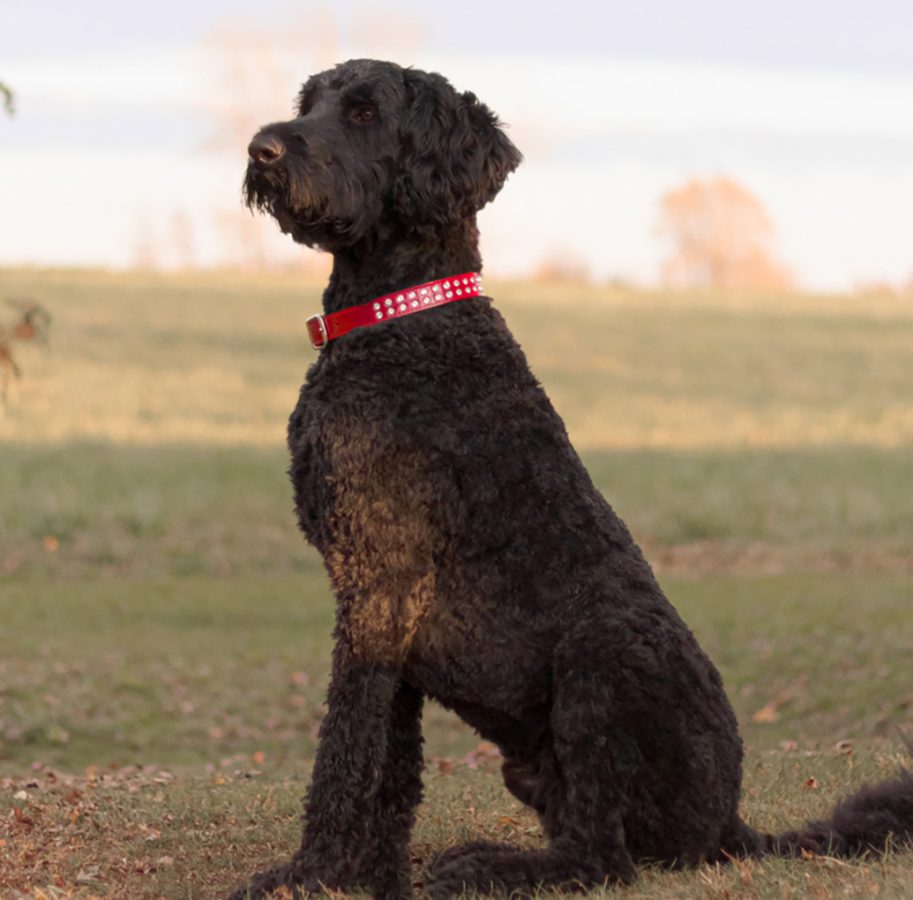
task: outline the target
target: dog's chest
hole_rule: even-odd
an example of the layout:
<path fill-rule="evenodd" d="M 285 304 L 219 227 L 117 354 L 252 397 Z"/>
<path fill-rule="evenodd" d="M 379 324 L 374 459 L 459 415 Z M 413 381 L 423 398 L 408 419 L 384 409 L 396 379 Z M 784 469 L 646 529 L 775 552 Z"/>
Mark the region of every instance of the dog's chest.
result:
<path fill-rule="evenodd" d="M 327 526 L 337 526 L 335 536 L 338 543 L 359 521 L 362 529 L 382 525 L 390 516 L 406 517 L 410 511 L 411 496 L 421 491 L 422 466 L 419 455 L 409 449 L 402 435 L 383 415 L 384 400 L 368 392 L 356 401 L 334 402 L 333 394 L 316 385 L 305 384 L 289 422 L 288 441 L 291 458 L 290 474 L 295 491 L 296 503 L 305 533 L 311 538 L 315 515 Z"/>
<path fill-rule="evenodd" d="M 289 437 L 296 508 L 302 530 L 323 557 L 338 600 L 338 622 L 358 654 L 379 662 L 399 662 L 421 623 L 435 593 L 435 560 L 440 543 L 440 529 L 435 525 L 424 456 L 402 440 L 402 433 L 371 414 L 362 414 L 350 404 L 326 403 L 325 394 L 305 386 L 289 423 Z"/>
<path fill-rule="evenodd" d="M 296 511 L 301 529 L 311 544 L 320 549 L 324 541 L 321 525 L 321 518 L 329 499 L 328 484 L 330 462 L 323 447 L 321 404 L 305 384 L 300 393 L 298 402 L 290 418 L 288 428 L 288 443 L 291 459 L 289 473 L 293 486 Z"/>

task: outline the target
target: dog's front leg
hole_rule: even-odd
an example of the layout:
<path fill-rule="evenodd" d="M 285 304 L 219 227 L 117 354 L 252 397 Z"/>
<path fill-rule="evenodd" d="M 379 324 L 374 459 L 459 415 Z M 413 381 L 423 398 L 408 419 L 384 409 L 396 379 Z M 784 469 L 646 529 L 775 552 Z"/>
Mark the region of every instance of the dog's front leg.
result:
<path fill-rule="evenodd" d="M 342 637 L 334 650 L 332 677 L 328 697 L 328 712 L 320 728 L 317 754 L 311 783 L 305 799 L 305 825 L 301 847 L 292 863 L 306 873 L 317 872 L 324 887 L 349 887 L 360 874 L 360 862 L 372 838 L 366 832 L 384 776 L 395 696 L 400 678 L 396 671 L 359 658 Z"/>
<path fill-rule="evenodd" d="M 287 865 L 260 874 L 229 898 L 235 900 L 265 896 L 281 886 L 289 887 L 296 897 L 329 889 L 342 890 L 365 882 L 363 861 L 373 848 L 373 835 L 368 835 L 385 771 L 394 706 L 400 680 L 397 670 L 358 659 L 344 638 L 340 638 L 334 651 L 332 676 L 328 696 L 328 712 L 321 725 L 313 776 L 305 800 L 305 823 L 301 847 Z"/>
<path fill-rule="evenodd" d="M 421 726 L 422 693 L 402 681 L 396 691 L 390 725 L 384 772 L 367 825 L 366 834 L 366 850 L 360 862 L 359 883 L 370 888 L 372 896 L 378 900 L 399 900 L 412 894 L 409 842 L 415 817 L 415 810 L 422 797 L 421 773 L 423 766 Z"/>

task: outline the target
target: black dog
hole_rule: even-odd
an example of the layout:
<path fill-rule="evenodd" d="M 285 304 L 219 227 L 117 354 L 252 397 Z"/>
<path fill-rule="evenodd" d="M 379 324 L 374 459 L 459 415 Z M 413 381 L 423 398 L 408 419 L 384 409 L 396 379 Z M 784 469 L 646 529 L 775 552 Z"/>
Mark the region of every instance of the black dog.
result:
<path fill-rule="evenodd" d="M 488 297 L 473 297 L 387 320 L 389 302 L 373 307 L 377 321 L 328 342 L 323 319 L 317 333 L 324 348 L 308 374 L 288 430 L 299 524 L 325 560 L 338 601 L 331 685 L 306 811 L 303 843 L 288 865 L 259 875 L 234 897 L 263 894 L 283 884 L 298 892 L 362 887 L 383 898 L 410 894 L 408 842 L 421 790 L 420 710 L 426 695 L 454 710 L 503 752 L 505 786 L 539 813 L 549 844 L 542 851 L 478 842 L 444 851 L 430 866 L 426 889 L 435 898 L 477 890 L 530 893 L 537 885 L 569 889 L 633 880 L 640 860 L 682 866 L 741 855 L 801 851 L 852 854 L 913 838 L 913 778 L 907 773 L 844 801 L 831 819 L 779 837 L 761 835 L 739 818 L 742 745 L 719 675 L 666 598 L 625 526 L 595 488 L 522 352 Z M 249 204 L 269 212 L 294 240 L 332 252 L 335 266 L 323 299 L 326 315 L 393 293 L 397 305 L 416 285 L 481 268 L 475 213 L 493 198 L 521 158 L 492 113 L 470 93 L 458 94 L 443 77 L 375 61 L 352 61 L 307 81 L 295 119 L 262 128 L 251 144 L 245 188 Z"/>

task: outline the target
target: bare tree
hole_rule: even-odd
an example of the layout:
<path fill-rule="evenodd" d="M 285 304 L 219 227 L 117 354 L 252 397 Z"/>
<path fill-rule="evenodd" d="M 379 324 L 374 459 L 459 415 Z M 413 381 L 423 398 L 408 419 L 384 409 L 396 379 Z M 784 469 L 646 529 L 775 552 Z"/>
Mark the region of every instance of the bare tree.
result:
<path fill-rule="evenodd" d="M 592 281 L 592 274 L 586 260 L 567 245 L 559 244 L 550 248 L 543 256 L 533 270 L 532 277 L 538 281 L 555 281 L 577 283 L 587 283 Z"/>
<path fill-rule="evenodd" d="M 187 271 L 196 268 L 197 262 L 196 246 L 193 222 L 191 218 L 185 210 L 177 209 L 171 215 L 169 224 L 168 235 L 171 253 L 174 264 L 180 271 Z"/>
<path fill-rule="evenodd" d="M 693 179 L 664 195 L 660 201 L 658 230 L 672 245 L 672 254 L 662 266 L 662 281 L 667 286 L 677 288 L 743 289 L 748 288 L 787 288 L 792 282 L 789 272 L 775 259 L 772 247 L 775 230 L 771 219 L 763 204 L 753 193 L 730 178 L 720 176 L 705 180 Z"/>
<path fill-rule="evenodd" d="M 302 77 L 302 67 L 309 68 L 320 58 L 328 58 L 334 54 L 337 38 L 332 12 L 318 10 L 306 21 L 285 22 L 282 26 L 263 26 L 241 19 L 226 20 L 210 32 L 204 43 L 205 75 L 209 83 L 207 95 L 212 98 L 208 109 L 213 127 L 208 144 L 212 149 L 233 154 L 244 151 L 251 137 L 264 122 L 289 116 L 298 84 Z"/>
<path fill-rule="evenodd" d="M 396 55 L 407 62 L 424 40 L 424 26 L 412 16 L 407 18 L 379 7 L 361 7 L 344 23 L 339 12 L 327 2 L 310 8 L 306 16 L 267 26 L 241 19 L 227 20 L 210 33 L 205 43 L 205 76 L 210 84 L 206 96 L 213 98 L 208 109 L 213 126 L 208 145 L 213 151 L 229 153 L 236 159 L 243 161 L 250 138 L 265 122 L 289 118 L 298 86 L 309 73 L 323 70 L 340 61 L 343 25 L 350 26 L 346 46 L 355 45 L 359 54 L 382 56 Z M 275 224 L 263 216 L 253 217 L 238 206 L 215 210 L 214 218 L 233 266 L 256 269 L 277 265 L 282 257 L 274 240 Z M 313 252 L 299 253 L 300 265 L 306 272 L 316 265 Z"/>
<path fill-rule="evenodd" d="M 138 213 L 135 223 L 132 245 L 133 264 L 134 268 L 142 270 L 158 270 L 161 266 L 160 243 L 147 210 L 143 210 Z"/>
<path fill-rule="evenodd" d="M 229 153 L 242 165 L 249 140 L 265 122 L 289 118 L 297 86 L 308 69 L 328 66 L 336 59 L 338 43 L 336 20 L 328 6 L 311 12 L 307 18 L 269 27 L 237 19 L 224 22 L 211 32 L 205 43 L 206 76 L 212 84 L 206 95 L 213 98 L 209 110 L 213 128 L 207 145 L 216 152 Z M 275 224 L 266 218 L 252 215 L 238 205 L 214 210 L 214 222 L 225 244 L 231 266 L 248 269 L 261 269 L 278 262 L 270 248 Z"/>
<path fill-rule="evenodd" d="M 11 116 L 15 114 L 15 102 L 14 95 L 10 88 L 3 82 L 0 82 L 0 98 L 2 98 L 2 105 L 7 114 Z"/>

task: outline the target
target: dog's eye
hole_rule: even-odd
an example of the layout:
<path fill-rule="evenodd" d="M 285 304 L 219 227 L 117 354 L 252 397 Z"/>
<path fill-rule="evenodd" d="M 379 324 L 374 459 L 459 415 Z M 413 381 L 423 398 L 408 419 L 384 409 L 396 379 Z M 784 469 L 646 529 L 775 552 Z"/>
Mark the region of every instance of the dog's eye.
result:
<path fill-rule="evenodd" d="M 355 105 L 351 110 L 349 114 L 351 119 L 359 123 L 364 124 L 374 121 L 377 117 L 377 113 L 375 108 L 369 104 L 365 103 Z"/>

